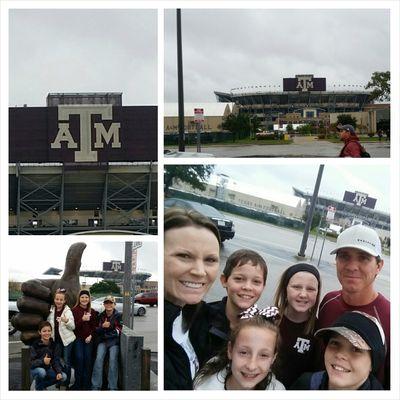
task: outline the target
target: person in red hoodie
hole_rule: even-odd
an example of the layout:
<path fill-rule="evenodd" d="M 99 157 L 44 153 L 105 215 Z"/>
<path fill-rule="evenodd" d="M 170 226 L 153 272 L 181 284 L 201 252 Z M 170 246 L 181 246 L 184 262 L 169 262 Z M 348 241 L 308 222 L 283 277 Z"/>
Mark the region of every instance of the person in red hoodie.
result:
<path fill-rule="evenodd" d="M 343 125 L 339 124 L 337 127 L 340 133 L 340 138 L 344 143 L 344 145 L 340 152 L 339 157 L 347 157 L 360 158 L 361 156 L 362 147 L 356 134 L 355 130 L 353 126 L 349 124 Z"/>
<path fill-rule="evenodd" d="M 72 310 L 75 322 L 75 332 L 76 339 L 74 348 L 74 352 L 76 364 L 75 373 L 75 382 L 71 389 L 72 390 L 90 390 L 91 384 L 90 382 L 92 366 L 92 357 L 94 337 L 97 325 L 97 312 L 91 308 L 90 292 L 87 290 L 81 290 L 79 293 L 77 302 L 75 306 Z"/>

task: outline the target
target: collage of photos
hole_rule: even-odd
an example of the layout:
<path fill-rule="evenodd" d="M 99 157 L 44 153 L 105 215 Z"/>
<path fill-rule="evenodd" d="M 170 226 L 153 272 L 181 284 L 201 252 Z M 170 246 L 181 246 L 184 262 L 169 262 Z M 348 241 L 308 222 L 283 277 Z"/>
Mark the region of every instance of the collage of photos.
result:
<path fill-rule="evenodd" d="M 399 271 L 390 267 L 399 263 L 399 249 L 390 245 L 399 241 L 400 166 L 399 145 L 399 35 L 400 8 L 395 1 L 330 1 L 324 4 L 267 0 L 252 4 L 225 1 L 179 4 L 171 0 L 150 2 L 138 1 L 30 2 L 5 0 L 1 2 L 1 86 L 9 89 L 1 92 L 1 291 L 2 325 L 0 347 L 9 360 L 1 364 L 0 399 L 106 399 L 109 391 L 117 391 L 120 399 L 204 399 L 204 389 L 208 399 L 243 399 L 243 390 L 268 391 L 271 399 L 399 399 Z M 6 303 L 8 307 L 8 340 L 5 331 Z M 250 398 L 261 399 L 266 396 L 256 392 Z"/>

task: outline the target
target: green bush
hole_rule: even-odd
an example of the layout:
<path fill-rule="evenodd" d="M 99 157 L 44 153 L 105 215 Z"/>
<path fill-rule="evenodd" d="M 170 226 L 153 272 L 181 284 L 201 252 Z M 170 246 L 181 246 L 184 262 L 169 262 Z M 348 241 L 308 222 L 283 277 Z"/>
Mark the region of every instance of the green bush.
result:
<path fill-rule="evenodd" d="M 112 281 L 103 280 L 103 281 L 93 284 L 90 289 L 91 294 L 102 294 L 106 293 L 114 295 L 119 295 L 121 294 L 120 289 L 116 283 Z"/>

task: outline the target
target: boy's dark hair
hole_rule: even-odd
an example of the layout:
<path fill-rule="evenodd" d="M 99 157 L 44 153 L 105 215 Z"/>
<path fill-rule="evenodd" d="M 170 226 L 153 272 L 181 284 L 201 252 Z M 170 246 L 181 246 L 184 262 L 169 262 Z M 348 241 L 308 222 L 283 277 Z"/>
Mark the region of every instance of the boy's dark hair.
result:
<path fill-rule="evenodd" d="M 38 331 L 40 332 L 43 328 L 47 326 L 50 327 L 51 331 L 52 329 L 52 327 L 49 321 L 41 321 L 38 326 Z"/>
<path fill-rule="evenodd" d="M 223 274 L 227 280 L 235 267 L 238 267 L 248 263 L 250 263 L 254 266 L 259 265 L 263 272 L 263 282 L 265 286 L 268 272 L 267 264 L 261 255 L 256 252 L 252 250 L 246 249 L 241 249 L 232 253 L 227 259 L 226 264 L 223 271 Z"/>

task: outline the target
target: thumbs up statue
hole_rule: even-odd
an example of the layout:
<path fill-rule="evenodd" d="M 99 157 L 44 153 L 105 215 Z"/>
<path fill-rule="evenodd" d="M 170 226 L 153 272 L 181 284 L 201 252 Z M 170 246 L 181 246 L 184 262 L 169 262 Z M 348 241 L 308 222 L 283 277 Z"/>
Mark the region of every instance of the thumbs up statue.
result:
<path fill-rule="evenodd" d="M 67 303 L 71 308 L 75 305 L 80 288 L 79 275 L 82 253 L 86 247 L 86 243 L 76 243 L 71 245 L 67 253 L 64 271 L 60 279 L 35 279 L 24 282 L 21 287 L 23 294 L 17 301 L 17 306 L 20 312 L 14 316 L 11 320 L 12 325 L 21 332 L 21 341 L 26 344 L 30 344 L 39 337 L 38 328 L 38 324 L 48 316 L 53 299 L 55 291 L 60 288 L 66 289 L 66 297 Z"/>

